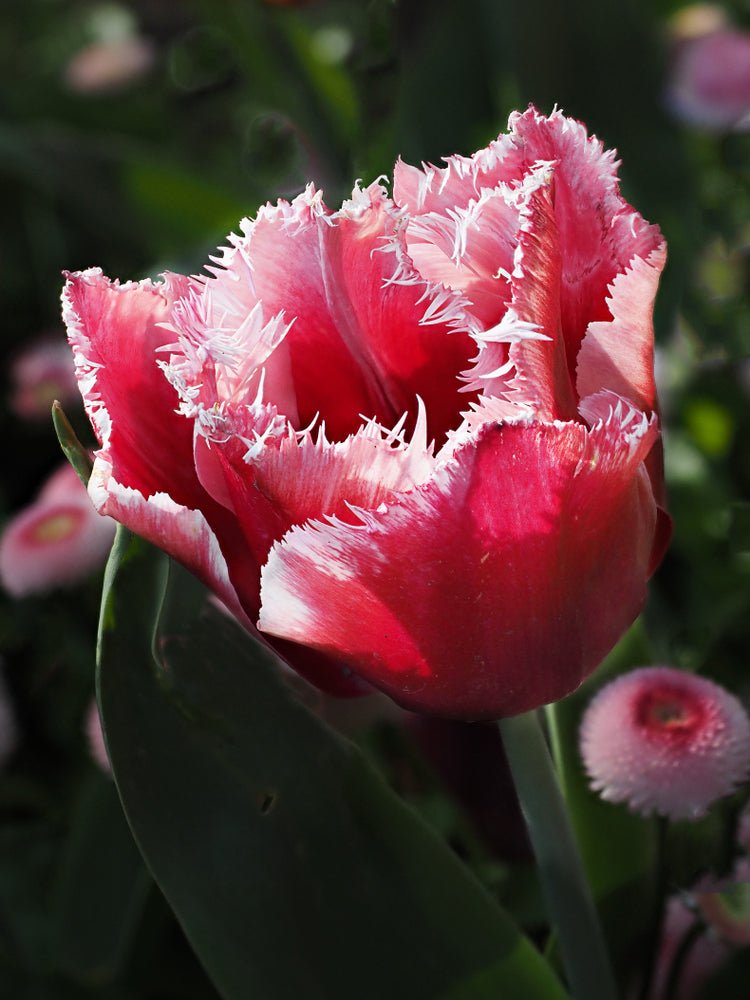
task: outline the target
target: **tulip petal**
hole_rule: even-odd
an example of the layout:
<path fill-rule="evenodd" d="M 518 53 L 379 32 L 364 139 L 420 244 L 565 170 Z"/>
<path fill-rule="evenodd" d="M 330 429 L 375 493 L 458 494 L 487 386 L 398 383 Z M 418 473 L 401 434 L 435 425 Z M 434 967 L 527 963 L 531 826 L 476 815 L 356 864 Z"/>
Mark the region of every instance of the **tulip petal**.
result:
<path fill-rule="evenodd" d="M 284 401 L 273 387 L 283 381 L 283 372 L 276 372 L 264 388 L 265 396 L 298 430 L 320 418 L 331 440 L 341 440 L 359 429 L 362 414 L 388 427 L 408 411 L 412 427 L 416 416 L 416 396 L 423 397 L 429 417 L 429 433 L 441 442 L 456 423 L 461 403 L 459 375 L 468 363 L 475 346 L 464 330 L 468 322 L 460 295 L 432 286 L 413 269 L 404 252 L 397 211 L 377 184 L 364 191 L 358 189 L 338 213 L 329 213 L 311 188 L 291 203 L 261 209 L 255 222 L 243 222 L 243 235 L 230 238 L 232 244 L 204 284 L 204 294 L 217 297 L 223 339 L 261 304 L 264 319 L 282 315 L 288 325 L 284 338 L 287 370 Z M 257 390 L 257 381 L 247 383 L 247 396 Z M 293 384 L 294 414 L 290 413 L 288 402 Z M 274 362 L 278 346 L 268 362 Z"/>
<path fill-rule="evenodd" d="M 172 497 L 162 492 L 151 494 L 146 500 L 139 490 L 121 484 L 113 475 L 112 464 L 104 454 L 99 454 L 96 459 L 89 484 L 89 493 L 96 509 L 129 528 L 145 539 L 160 547 L 186 566 L 210 587 L 230 610 L 252 632 L 255 628 L 239 603 L 235 589 L 230 581 L 226 561 L 215 535 L 201 512 L 176 503 Z"/>
<path fill-rule="evenodd" d="M 226 564 L 214 536 L 218 533 L 222 551 L 227 553 L 238 593 L 257 594 L 257 566 L 248 565 L 241 533 L 229 514 L 204 491 L 193 468 L 193 424 L 175 411 L 179 400 L 157 363 L 157 351 L 170 336 L 161 326 L 168 321 L 175 296 L 187 293 L 191 279 L 170 275 L 161 286 L 147 281 L 120 285 L 105 278 L 99 268 L 70 275 L 63 293 L 63 312 L 75 358 L 77 375 L 86 410 L 102 446 L 96 457 L 88 490 L 97 510 L 118 520 L 133 531 L 169 552 L 204 580 L 239 617 L 248 620 L 239 605 L 235 586 L 229 583 Z M 251 615 L 257 606 L 249 605 Z"/>
<path fill-rule="evenodd" d="M 408 221 L 405 234 L 408 253 L 420 274 L 430 281 L 461 292 L 467 301 L 466 310 L 485 328 L 493 326 L 501 320 L 510 299 L 510 281 L 519 222 L 519 211 L 512 191 L 499 187 L 471 200 L 466 206 L 440 213 L 434 212 L 417 215 Z"/>
<path fill-rule="evenodd" d="M 482 385 L 486 394 L 503 396 L 519 406 L 531 407 L 539 417 L 550 419 L 569 419 L 576 416 L 575 399 L 569 376 L 560 313 L 561 257 L 552 196 L 553 169 L 546 165 L 529 174 L 519 193 L 520 221 L 510 282 L 511 301 L 505 314 L 497 327 L 475 334 L 481 348 L 474 369 L 467 373 L 471 385 Z"/>
<path fill-rule="evenodd" d="M 155 353 L 169 337 L 161 325 L 168 320 L 175 297 L 186 289 L 189 279 L 171 274 L 162 285 L 146 281 L 121 285 L 104 277 L 99 268 L 70 275 L 63 293 L 63 312 L 75 358 L 78 378 L 86 409 L 103 448 L 110 452 L 118 481 L 148 496 L 169 484 L 170 494 L 179 503 L 195 503 L 195 477 L 192 471 L 192 427 L 175 412 L 179 400 L 157 365 Z"/>
<path fill-rule="evenodd" d="M 649 413 L 656 408 L 656 390 L 653 371 L 653 308 L 660 275 L 666 261 L 666 246 L 662 243 L 645 259 L 636 257 L 625 271 L 617 275 L 610 287 L 610 294 L 606 300 L 612 319 L 589 324 L 578 358 L 577 381 L 578 395 L 583 398 L 606 388 L 630 400 L 633 405 Z"/>
<path fill-rule="evenodd" d="M 555 212 L 560 238 L 562 268 L 561 299 L 563 327 L 572 376 L 576 373 L 574 360 L 589 323 L 611 319 L 606 300 L 608 285 L 637 257 L 645 259 L 663 243 L 658 227 L 649 225 L 620 195 L 614 151 L 605 151 L 600 141 L 587 135 L 586 127 L 556 111 L 547 118 L 531 107 L 525 112 L 510 115 L 508 135 L 503 135 L 472 157 L 447 157 L 445 169 L 427 165 L 421 171 L 398 162 L 394 176 L 394 200 L 414 213 L 455 212 L 483 192 L 500 184 L 521 184 L 526 176 L 542 163 L 555 163 Z"/>
<path fill-rule="evenodd" d="M 649 481 L 641 463 L 658 433 L 655 424 L 636 411 L 618 406 L 590 430 L 577 423 L 487 425 L 424 485 L 381 511 L 362 512 L 360 525 L 312 523 L 292 529 L 272 551 L 262 573 L 260 629 L 299 642 L 351 662 L 355 671 L 405 706 L 461 718 L 489 719 L 517 713 L 567 695 L 596 665 L 641 610 L 657 515 Z"/>
<path fill-rule="evenodd" d="M 426 419 L 423 405 L 420 400 L 416 431 L 407 443 L 399 426 L 389 432 L 372 422 L 342 442 L 329 442 L 323 433 L 299 435 L 292 433 L 255 453 L 252 448 L 245 455 L 237 446 L 237 432 L 223 441 L 203 443 L 212 453 L 213 476 L 223 475 L 221 489 L 235 513 L 260 564 L 265 562 L 272 544 L 294 525 L 325 517 L 357 522 L 353 507 L 375 508 L 398 492 L 406 492 L 428 480 L 434 465 L 432 450 L 426 443 Z"/>

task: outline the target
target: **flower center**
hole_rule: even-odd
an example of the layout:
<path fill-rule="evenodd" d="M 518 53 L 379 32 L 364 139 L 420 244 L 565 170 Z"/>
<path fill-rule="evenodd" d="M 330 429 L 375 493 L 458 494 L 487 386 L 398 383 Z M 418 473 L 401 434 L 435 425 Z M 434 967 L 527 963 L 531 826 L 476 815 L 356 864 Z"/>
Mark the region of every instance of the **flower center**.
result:
<path fill-rule="evenodd" d="M 53 512 L 43 516 L 29 525 L 24 534 L 29 545 L 44 546 L 63 541 L 71 537 L 79 530 L 84 517 L 84 511 L 73 507 L 57 509 Z"/>
<path fill-rule="evenodd" d="M 643 693 L 636 703 L 635 712 L 637 724 L 642 728 L 653 733 L 677 736 L 692 732 L 701 721 L 703 714 L 698 700 L 689 692 L 672 687 L 660 689 L 653 689 Z"/>

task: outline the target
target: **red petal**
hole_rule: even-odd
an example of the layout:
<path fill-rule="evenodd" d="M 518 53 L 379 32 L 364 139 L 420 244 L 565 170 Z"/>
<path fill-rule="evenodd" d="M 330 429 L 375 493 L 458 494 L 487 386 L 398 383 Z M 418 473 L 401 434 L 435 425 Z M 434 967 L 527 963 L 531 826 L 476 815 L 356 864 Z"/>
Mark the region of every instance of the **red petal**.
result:
<path fill-rule="evenodd" d="M 102 446 L 109 452 L 117 481 L 125 486 L 138 489 L 145 497 L 166 488 L 178 503 L 197 506 L 192 459 L 192 425 L 175 412 L 180 401 L 158 366 L 156 351 L 171 339 L 161 325 L 169 319 L 174 300 L 187 286 L 190 280 L 172 274 L 164 284 L 156 285 L 148 281 L 121 285 L 104 277 L 98 268 L 70 275 L 63 293 L 63 312 L 75 358 L 79 384 L 87 411 Z"/>
<path fill-rule="evenodd" d="M 239 527 L 229 513 L 209 496 L 198 481 L 193 460 L 193 422 L 175 412 L 180 399 L 157 364 L 158 351 L 171 336 L 161 325 L 168 322 L 176 296 L 188 292 L 191 279 L 170 275 L 162 286 L 147 281 L 122 285 L 108 281 L 97 268 L 69 276 L 63 295 L 63 311 L 76 361 L 77 374 L 86 409 L 103 448 L 97 455 L 90 491 L 98 509 L 164 549 L 198 575 L 240 616 L 237 595 L 253 617 L 257 608 L 257 567 L 248 558 Z M 215 534 L 230 562 L 234 587 L 228 586 L 222 558 L 217 562 Z"/>
<path fill-rule="evenodd" d="M 408 494 L 385 511 L 366 514 L 362 526 L 313 524 L 293 529 L 272 551 L 262 576 L 260 628 L 347 660 L 354 670 L 405 707 L 468 719 L 493 718 L 518 713 L 565 696 L 591 672 L 637 615 L 642 605 L 657 516 L 649 481 L 641 463 L 658 431 L 639 414 L 616 412 L 591 430 L 574 423 L 487 426 L 429 484 Z"/>
<path fill-rule="evenodd" d="M 228 440 L 201 444 L 200 475 L 216 497 L 222 497 L 236 515 L 259 565 L 265 562 L 272 544 L 294 525 L 325 517 L 357 521 L 351 507 L 374 508 L 397 493 L 407 491 L 428 480 L 435 461 L 425 439 L 426 427 L 424 409 L 421 405 L 417 429 L 408 445 L 398 433 L 387 433 L 376 424 L 367 425 L 358 433 L 341 442 L 329 443 L 321 432 L 315 440 L 310 434 L 300 437 L 293 433 L 252 453 L 240 446 L 240 441 L 250 436 L 237 428 Z"/>

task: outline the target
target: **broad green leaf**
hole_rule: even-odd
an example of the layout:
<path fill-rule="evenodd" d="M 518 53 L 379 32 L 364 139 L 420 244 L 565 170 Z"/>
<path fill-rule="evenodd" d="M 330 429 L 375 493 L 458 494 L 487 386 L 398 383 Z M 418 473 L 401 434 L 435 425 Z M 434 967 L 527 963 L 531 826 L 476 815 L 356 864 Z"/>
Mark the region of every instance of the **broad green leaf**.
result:
<path fill-rule="evenodd" d="M 565 994 L 547 964 L 461 863 L 420 819 L 393 794 L 357 748 L 331 731 L 294 698 L 273 655 L 205 601 L 201 588 L 181 569 L 169 566 L 166 558 L 120 530 L 106 574 L 101 626 L 98 685 L 109 751 L 126 814 L 149 867 L 222 995 L 228 1000 L 300 998 L 307 1000 L 457 999 L 482 996 L 478 984 L 507 1000 L 562 998 Z"/>

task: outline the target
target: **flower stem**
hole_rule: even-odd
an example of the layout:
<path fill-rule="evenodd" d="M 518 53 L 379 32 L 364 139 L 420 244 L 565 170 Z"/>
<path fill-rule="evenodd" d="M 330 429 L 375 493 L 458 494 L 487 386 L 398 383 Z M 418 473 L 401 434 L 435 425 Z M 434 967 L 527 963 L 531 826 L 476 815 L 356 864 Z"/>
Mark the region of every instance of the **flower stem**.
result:
<path fill-rule="evenodd" d="M 647 945 L 646 961 L 644 967 L 640 995 L 640 1000 L 647 1000 L 651 996 L 654 975 L 660 948 L 662 931 L 666 909 L 668 888 L 667 877 L 667 840 L 669 825 L 665 817 L 659 815 L 656 819 L 656 851 L 655 864 L 654 907 Z"/>
<path fill-rule="evenodd" d="M 546 742 L 536 712 L 501 720 L 499 726 L 539 869 L 542 886 L 552 923 L 557 933 L 562 957 L 572 995 L 577 1000 L 616 1000 L 617 993 L 603 936 L 576 844 L 567 810 L 559 788 Z"/>

